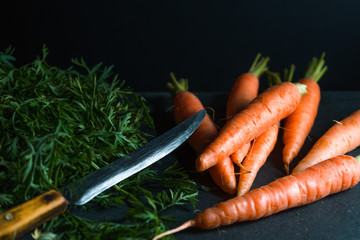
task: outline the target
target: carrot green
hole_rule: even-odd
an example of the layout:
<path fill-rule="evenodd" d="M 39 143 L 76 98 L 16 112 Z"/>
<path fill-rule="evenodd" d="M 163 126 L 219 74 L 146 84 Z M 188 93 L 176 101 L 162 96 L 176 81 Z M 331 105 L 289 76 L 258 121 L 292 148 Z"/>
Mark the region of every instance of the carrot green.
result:
<path fill-rule="evenodd" d="M 0 213 L 50 189 L 57 189 L 84 176 L 93 171 L 106 165 L 117 157 L 123 156 L 144 144 L 152 137 L 149 133 L 154 127 L 146 100 L 130 88 L 113 73 L 113 66 L 105 67 L 100 63 L 91 68 L 81 59 L 72 59 L 70 68 L 64 69 L 50 65 L 46 60 L 48 50 L 44 45 L 42 55 L 30 63 L 19 67 L 15 66 L 14 48 L 10 47 L 0 54 Z M 81 208 L 74 207 L 40 227 L 33 235 L 38 239 L 144 239 L 162 231 L 166 228 L 164 222 L 175 221 L 170 217 L 164 215 L 164 211 L 176 205 L 195 204 L 197 192 L 193 181 L 175 164 L 162 171 L 158 171 L 148 168 L 103 193 Z M 91 209 L 125 208 L 125 214 L 117 218 L 117 222 L 100 222 L 80 217 L 73 212 Z M 163 186 L 153 194 L 153 185 Z"/>

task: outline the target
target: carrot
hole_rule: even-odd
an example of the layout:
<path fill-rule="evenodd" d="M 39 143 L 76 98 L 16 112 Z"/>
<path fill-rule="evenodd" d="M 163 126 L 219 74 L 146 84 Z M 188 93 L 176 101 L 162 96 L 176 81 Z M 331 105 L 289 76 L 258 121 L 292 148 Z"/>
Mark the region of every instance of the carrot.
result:
<path fill-rule="evenodd" d="M 244 109 L 251 101 L 255 99 L 258 94 L 259 84 L 259 78 L 264 72 L 268 70 L 267 64 L 270 59 L 267 57 L 261 57 L 260 52 L 256 57 L 248 72 L 241 74 L 235 81 L 232 87 L 227 101 L 226 110 L 226 118 L 229 119 L 234 115 Z"/>
<path fill-rule="evenodd" d="M 216 164 L 217 162 L 229 156 L 243 145 L 256 138 L 277 122 L 286 117 L 296 109 L 301 99 L 302 92 L 305 91 L 304 85 L 296 83 L 296 84 L 284 82 L 267 89 L 257 96 L 245 109 L 241 111 L 225 124 L 219 133 L 218 137 L 208 146 L 196 160 L 196 167 L 198 171 L 203 171 Z"/>
<path fill-rule="evenodd" d="M 237 192 L 237 196 L 243 195 L 249 191 L 256 177 L 259 170 L 264 164 L 270 154 L 274 148 L 277 141 L 278 134 L 280 125 L 280 122 L 277 122 L 257 138 L 253 140 L 252 147 L 250 151 L 247 155 L 243 162 L 243 167 L 246 171 L 245 172 L 242 168 L 239 175 L 239 180 Z M 266 71 L 268 78 L 268 83 L 269 87 L 281 83 L 280 76 L 276 73 Z M 289 77 L 293 72 L 291 70 Z M 238 151 L 231 155 L 233 155 L 240 151 Z M 290 69 L 294 70 L 294 67 Z"/>
<path fill-rule="evenodd" d="M 308 67 L 303 79 L 302 79 L 297 82 L 307 86 L 307 93 L 302 96 L 300 104 L 294 112 L 284 119 L 283 138 L 284 147 L 282 153 L 284 165 L 287 174 L 289 174 L 289 165 L 298 154 L 300 151 L 314 123 L 317 114 L 321 96 L 320 89 L 318 82 L 327 69 L 327 66 L 324 66 L 324 58 L 325 54 L 322 54 L 321 59 L 313 58 Z"/>
<path fill-rule="evenodd" d="M 193 93 L 188 91 L 188 79 L 181 79 L 177 81 L 173 73 L 170 74 L 172 82 L 167 85 L 172 94 L 173 112 L 175 121 L 178 124 L 199 111 L 204 109 L 203 105 L 198 97 Z M 216 184 L 224 191 L 231 194 L 236 193 L 236 181 L 233 164 L 230 158 L 225 158 L 217 163 L 216 165 L 209 169 L 209 173 Z M 204 149 L 218 134 L 217 129 L 208 114 L 206 116 L 200 125 L 192 135 L 187 140 L 190 145 L 195 151 L 196 153 L 200 154 Z"/>
<path fill-rule="evenodd" d="M 301 172 L 280 178 L 262 187 L 253 190 L 242 196 L 239 196 L 224 202 L 217 204 L 215 207 L 209 208 L 198 214 L 195 218 L 188 221 L 176 228 L 155 236 L 152 240 L 155 240 L 170 234 L 176 233 L 189 227 L 198 227 L 204 229 L 212 229 L 221 226 L 239 222 L 259 219 L 284 210 L 309 204 L 332 194 L 346 190 L 355 186 L 360 180 L 360 157 L 355 158 L 351 156 L 341 155 L 319 163 Z"/>
<path fill-rule="evenodd" d="M 360 110 L 357 110 L 349 116 L 339 122 L 337 122 L 329 129 L 318 139 L 310 150 L 307 154 L 297 165 L 293 170 L 292 173 L 296 173 L 301 171 L 315 164 L 328 158 L 347 153 L 353 150 L 360 145 Z"/>
<path fill-rule="evenodd" d="M 254 142 L 250 151 L 246 157 L 243 162 L 243 167 L 250 172 L 247 172 L 242 169 L 240 170 L 239 181 L 237 191 L 237 196 L 243 195 L 249 191 L 252 185 L 259 170 L 264 164 L 271 152 L 274 148 L 277 141 L 278 131 L 279 133 L 279 127 L 280 123 L 277 122 L 264 133 L 254 140 Z"/>
<path fill-rule="evenodd" d="M 270 59 L 267 57 L 261 57 L 260 52 L 256 57 L 248 72 L 241 74 L 235 81 L 232 87 L 227 101 L 226 110 L 226 119 L 230 119 L 234 115 L 244 109 L 249 103 L 255 99 L 258 94 L 259 84 L 259 77 L 268 69 L 267 64 Z M 241 163 L 248 152 L 250 148 L 251 144 L 250 142 L 243 145 L 238 151 L 231 155 L 231 158 L 234 163 L 242 167 Z"/>

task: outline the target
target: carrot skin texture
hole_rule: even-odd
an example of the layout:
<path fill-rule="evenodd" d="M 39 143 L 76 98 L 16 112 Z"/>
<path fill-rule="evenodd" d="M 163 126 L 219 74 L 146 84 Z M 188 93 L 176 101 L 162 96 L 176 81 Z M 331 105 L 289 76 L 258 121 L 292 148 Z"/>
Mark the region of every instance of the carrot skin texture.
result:
<path fill-rule="evenodd" d="M 237 113 L 244 109 L 249 103 L 255 99 L 258 93 L 259 85 L 259 81 L 257 76 L 251 73 L 244 73 L 239 76 L 235 81 L 230 91 L 226 107 L 226 119 L 230 119 Z"/>
<path fill-rule="evenodd" d="M 199 111 L 204 109 L 204 108 L 201 102 L 193 93 L 186 91 L 182 91 L 175 95 L 173 99 L 173 111 L 175 120 L 177 124 L 178 124 Z M 230 194 L 234 194 L 236 191 L 236 179 L 234 171 L 234 167 L 232 162 L 230 158 L 225 158 L 209 169 L 209 173 L 216 184 L 224 191 Z M 218 135 L 218 131 L 212 121 L 207 114 L 203 121 L 193 134 L 189 137 L 188 142 L 197 154 L 200 154 L 209 143 Z"/>
<path fill-rule="evenodd" d="M 229 156 L 243 145 L 256 138 L 277 122 L 291 114 L 296 108 L 300 102 L 301 98 L 301 94 L 298 88 L 295 84 L 288 82 L 283 82 L 267 89 L 259 95 L 242 111 L 237 114 L 224 125 L 218 136 L 204 151 L 197 159 L 196 165 L 197 171 L 203 171 L 218 163 L 216 162 Z"/>
<path fill-rule="evenodd" d="M 356 185 L 360 179 L 360 164 L 355 158 L 345 155 L 341 155 L 321 162 L 301 172 L 283 177 L 276 180 L 265 186 L 253 190 L 242 196 L 236 197 L 225 202 L 220 203 L 214 207 L 205 210 L 196 216 L 194 226 L 204 229 L 212 229 L 221 226 L 244 221 L 255 220 L 284 210 L 309 204 L 331 194 L 346 190 Z"/>
<path fill-rule="evenodd" d="M 236 114 L 245 108 L 246 108 L 249 103 L 255 99 L 258 93 L 259 85 L 259 80 L 257 76 L 252 73 L 244 73 L 239 76 L 235 81 L 231 89 L 228 99 L 226 107 L 226 119 L 230 119 Z M 236 164 L 240 165 L 251 147 L 251 142 L 245 144 L 239 149 L 230 156 L 232 161 Z"/>
<path fill-rule="evenodd" d="M 249 153 L 243 162 L 243 166 L 251 172 L 245 174 L 245 171 L 241 170 L 240 173 L 237 193 L 238 197 L 243 195 L 249 191 L 251 187 L 260 168 L 263 166 L 271 152 L 274 148 L 277 141 L 278 131 L 279 133 L 279 127 L 280 123 L 278 122 L 275 124 L 265 132 L 257 138 L 255 139 L 251 149 Z"/>
<path fill-rule="evenodd" d="M 286 118 L 284 120 L 284 124 L 283 139 L 284 147 L 282 152 L 283 160 L 287 170 L 293 159 L 297 156 L 301 149 L 314 123 L 317 114 L 320 101 L 321 97 L 320 88 L 316 81 L 309 79 L 302 79 L 298 82 L 307 86 L 307 93 L 302 96 L 300 103 L 296 110 Z"/>
<path fill-rule="evenodd" d="M 225 158 L 224 160 L 220 160 L 217 164 L 212 167 L 208 169 L 209 173 L 216 185 L 220 187 L 223 191 L 229 194 L 235 194 L 237 186 L 236 179 L 234 171 L 234 167 L 233 163 L 230 158 Z"/>
<path fill-rule="evenodd" d="M 293 170 L 292 173 L 296 173 L 301 171 L 311 166 L 328 158 L 344 154 L 353 150 L 360 145 L 360 110 L 358 110 L 353 113 L 344 119 L 336 123 L 329 129 L 318 139 L 308 153 L 297 165 Z"/>
<path fill-rule="evenodd" d="M 182 91 L 177 94 L 173 97 L 173 111 L 175 122 L 178 124 L 199 111 L 204 109 L 203 105 L 196 95 L 190 92 L 186 91 Z M 210 118 L 208 114 L 207 114 L 204 119 L 200 125 L 191 136 L 187 140 L 191 146 L 197 153 L 203 151 L 204 148 L 217 136 L 218 132 L 215 126 Z"/>

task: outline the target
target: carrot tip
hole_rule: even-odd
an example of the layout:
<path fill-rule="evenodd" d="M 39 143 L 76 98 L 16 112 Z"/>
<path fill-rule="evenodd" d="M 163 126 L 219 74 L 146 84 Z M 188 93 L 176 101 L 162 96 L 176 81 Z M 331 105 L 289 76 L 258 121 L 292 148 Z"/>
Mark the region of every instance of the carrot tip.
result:
<path fill-rule="evenodd" d="M 208 157 L 210 158 L 205 160 L 201 159 L 201 154 L 196 160 L 196 169 L 199 173 L 200 172 L 204 171 L 217 164 L 218 162 L 218 160 L 214 160 L 216 159 L 212 157 Z"/>
<path fill-rule="evenodd" d="M 202 165 L 199 159 L 200 158 L 196 159 L 196 170 L 199 172 L 201 172 L 205 170 Z"/>
<path fill-rule="evenodd" d="M 287 175 L 290 175 L 289 166 L 288 164 L 285 164 L 284 167 Z"/>
<path fill-rule="evenodd" d="M 192 218 L 192 220 L 187 221 L 178 227 L 162 233 L 155 236 L 152 240 L 156 240 L 169 235 L 183 230 L 187 228 L 195 226 L 195 222 Z"/>
<path fill-rule="evenodd" d="M 251 173 L 251 171 L 246 168 L 240 163 L 237 165 L 246 173 Z"/>
<path fill-rule="evenodd" d="M 250 174 L 251 172 L 252 171 L 248 170 L 244 172 L 243 171 L 235 173 L 236 176 L 246 174 Z"/>

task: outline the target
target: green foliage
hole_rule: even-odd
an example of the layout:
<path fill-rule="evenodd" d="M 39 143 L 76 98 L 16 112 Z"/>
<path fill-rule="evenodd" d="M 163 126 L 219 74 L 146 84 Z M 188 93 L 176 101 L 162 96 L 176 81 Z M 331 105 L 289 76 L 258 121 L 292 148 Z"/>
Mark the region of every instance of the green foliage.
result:
<path fill-rule="evenodd" d="M 112 73 L 113 66 L 103 68 L 101 62 L 91 68 L 81 59 L 73 59 L 71 68 L 63 69 L 51 65 L 46 62 L 48 51 L 44 45 L 41 57 L 37 57 L 34 61 L 18 68 L 14 66 L 13 48 L 10 47 L 0 54 L 0 213 L 50 189 L 57 189 L 86 175 L 93 171 L 106 165 L 118 157 L 124 156 L 145 143 L 150 136 L 142 127 L 153 128 L 153 122 L 145 99 L 125 86 L 124 81 L 119 81 L 118 76 Z M 182 170 L 173 165 L 161 173 L 148 168 L 99 195 L 92 201 L 80 208 L 84 210 L 91 209 L 94 205 L 99 208 L 125 208 L 127 212 L 120 222 L 99 222 L 77 216 L 69 210 L 41 226 L 36 236 L 39 239 L 146 239 L 166 229 L 164 221 L 172 221 L 171 217 L 163 216 L 164 211 L 171 207 L 187 203 L 195 204 L 197 192 L 194 184 Z M 153 194 L 155 184 L 158 192 Z"/>
<path fill-rule="evenodd" d="M 270 60 L 270 58 L 268 57 L 262 57 L 260 53 L 258 53 L 248 72 L 253 74 L 258 77 L 259 77 L 265 72 L 268 70 L 268 66 L 267 65 Z"/>
<path fill-rule="evenodd" d="M 308 62 L 308 66 L 304 75 L 304 78 L 309 78 L 317 82 L 318 82 L 327 70 L 327 66 L 325 64 L 325 53 L 323 52 L 320 58 L 313 57 L 309 63 Z"/>

